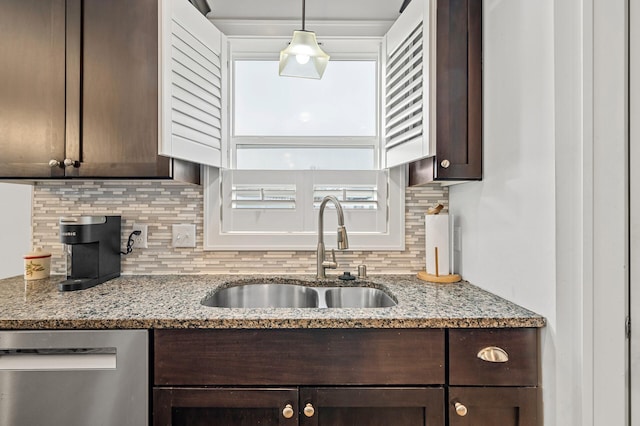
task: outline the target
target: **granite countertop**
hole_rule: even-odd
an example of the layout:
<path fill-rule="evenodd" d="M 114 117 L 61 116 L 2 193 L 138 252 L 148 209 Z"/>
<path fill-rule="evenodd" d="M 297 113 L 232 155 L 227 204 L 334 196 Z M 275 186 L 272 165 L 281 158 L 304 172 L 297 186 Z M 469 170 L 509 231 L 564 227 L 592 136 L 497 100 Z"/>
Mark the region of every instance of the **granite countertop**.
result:
<path fill-rule="evenodd" d="M 441 284 L 424 282 L 412 275 L 384 275 L 343 283 L 336 279 L 319 280 L 309 276 L 278 276 L 178 275 L 161 275 L 157 276 L 123 276 L 86 290 L 70 292 L 58 292 L 57 285 L 61 277 L 26 282 L 22 276 L 0 280 L 0 329 L 138 329 L 161 328 L 478 328 L 501 327 L 543 327 L 546 321 L 543 317 L 469 283 Z M 396 307 L 367 309 L 325 308 L 278 308 L 244 309 L 214 308 L 201 305 L 200 301 L 209 293 L 221 287 L 250 280 L 261 282 L 287 283 L 295 280 L 314 286 L 322 285 L 339 286 L 361 285 L 380 288 L 388 292 L 398 303 Z"/>

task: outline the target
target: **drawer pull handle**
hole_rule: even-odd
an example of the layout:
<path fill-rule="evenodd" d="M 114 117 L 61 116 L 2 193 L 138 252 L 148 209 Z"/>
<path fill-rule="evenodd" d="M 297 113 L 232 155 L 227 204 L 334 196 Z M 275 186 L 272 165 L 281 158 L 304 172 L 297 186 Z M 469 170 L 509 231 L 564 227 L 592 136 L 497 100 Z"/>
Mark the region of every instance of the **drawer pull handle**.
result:
<path fill-rule="evenodd" d="M 291 404 L 287 404 L 284 408 L 282 412 L 282 414 L 284 418 L 289 419 L 293 417 L 294 413 L 294 412 L 293 408 Z"/>
<path fill-rule="evenodd" d="M 467 415 L 468 411 L 467 407 L 461 403 L 459 402 L 455 402 L 454 405 L 455 410 L 457 415 L 463 417 Z"/>
<path fill-rule="evenodd" d="M 504 349 L 494 346 L 489 346 L 491 347 L 486 347 L 482 349 L 478 352 L 477 357 L 484 361 L 488 362 L 499 363 L 506 363 L 509 359 L 508 353 Z"/>
<path fill-rule="evenodd" d="M 315 414 L 315 410 L 312 404 L 308 402 L 303 410 L 304 415 L 307 417 L 311 417 Z"/>

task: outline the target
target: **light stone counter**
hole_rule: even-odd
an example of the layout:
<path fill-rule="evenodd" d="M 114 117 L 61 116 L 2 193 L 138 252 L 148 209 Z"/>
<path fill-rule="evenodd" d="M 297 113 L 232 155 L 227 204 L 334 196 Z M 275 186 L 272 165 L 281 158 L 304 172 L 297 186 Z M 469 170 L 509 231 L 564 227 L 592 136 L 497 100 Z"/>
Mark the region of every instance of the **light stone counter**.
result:
<path fill-rule="evenodd" d="M 124 276 L 86 290 L 71 292 L 59 292 L 56 286 L 62 277 L 53 277 L 47 280 L 24 281 L 22 276 L 0 280 L 0 329 L 138 329 L 161 328 L 459 328 L 544 327 L 545 319 L 539 315 L 468 283 L 442 284 L 424 282 L 411 275 L 374 276 L 362 281 L 342 282 L 334 278 L 320 281 L 308 276 L 281 276 L 175 275 L 155 276 Z M 387 291 L 398 303 L 396 307 L 368 309 L 306 308 L 233 309 L 205 307 L 199 302 L 209 293 L 221 287 L 248 280 L 281 283 L 302 281 L 307 285 L 359 285 L 376 287 Z"/>

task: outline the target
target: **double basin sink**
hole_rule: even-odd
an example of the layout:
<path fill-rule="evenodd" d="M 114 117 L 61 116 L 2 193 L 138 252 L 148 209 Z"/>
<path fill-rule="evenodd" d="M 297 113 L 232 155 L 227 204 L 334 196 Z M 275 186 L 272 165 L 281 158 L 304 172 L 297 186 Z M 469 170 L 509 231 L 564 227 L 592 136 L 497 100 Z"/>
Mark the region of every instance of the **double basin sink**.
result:
<path fill-rule="evenodd" d="M 360 286 L 344 287 L 319 287 L 294 284 L 248 283 L 220 289 L 208 295 L 201 301 L 202 305 L 211 307 L 234 308 L 380 308 L 396 306 L 396 302 L 390 295 L 380 289 Z"/>

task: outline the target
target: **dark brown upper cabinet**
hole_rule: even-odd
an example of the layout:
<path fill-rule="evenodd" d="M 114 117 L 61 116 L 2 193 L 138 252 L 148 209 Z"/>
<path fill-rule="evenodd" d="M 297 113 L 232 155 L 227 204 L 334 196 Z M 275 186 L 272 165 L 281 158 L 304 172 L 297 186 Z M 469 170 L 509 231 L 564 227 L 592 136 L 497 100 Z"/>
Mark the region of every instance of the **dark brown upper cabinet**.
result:
<path fill-rule="evenodd" d="M 0 69 L 0 178 L 174 178 L 191 182 L 199 182 L 199 165 L 158 155 L 159 102 L 158 77 L 158 0 L 27 0 L 3 0 L 0 4 L 0 26 L 4 30 L 0 42 L 0 53 L 3 59 Z"/>
<path fill-rule="evenodd" d="M 64 0 L 3 0 L 0 4 L 0 25 L 3 35 L 0 39 L 0 142 L 0 175 L 4 177 L 62 177 L 65 173 L 61 167 L 49 167 L 49 160 L 63 161 L 65 154 L 65 25 L 66 8 Z"/>
<path fill-rule="evenodd" d="M 385 96 L 385 146 L 387 167 L 409 163 L 409 185 L 418 185 L 435 181 L 478 180 L 482 177 L 482 0 L 413 0 L 386 35 Z"/>

